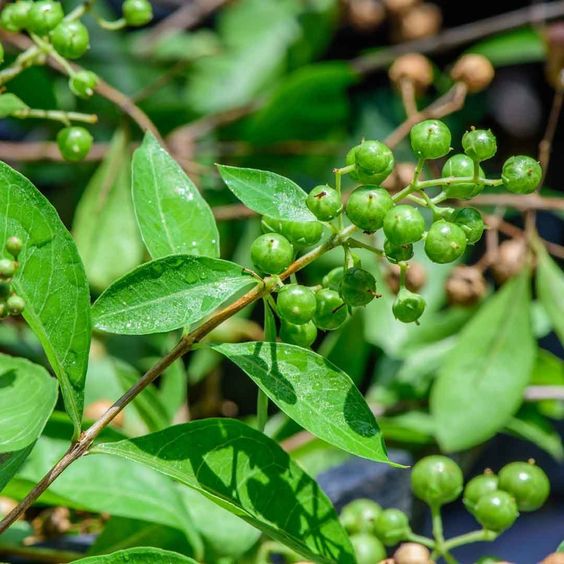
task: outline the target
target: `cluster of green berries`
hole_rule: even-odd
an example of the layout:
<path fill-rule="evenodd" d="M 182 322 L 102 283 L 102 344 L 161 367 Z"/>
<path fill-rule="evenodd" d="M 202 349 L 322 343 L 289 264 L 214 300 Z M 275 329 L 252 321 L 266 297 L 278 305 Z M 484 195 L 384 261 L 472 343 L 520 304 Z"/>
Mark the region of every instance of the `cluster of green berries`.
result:
<path fill-rule="evenodd" d="M 465 486 L 461 469 L 452 459 L 439 455 L 424 457 L 414 465 L 411 475 L 411 487 L 414 495 L 435 509 L 458 498 L 463 491 L 463 504 L 485 530 L 498 534 L 510 527 L 516 520 L 520 511 L 533 511 L 539 509 L 546 501 L 550 492 L 549 480 L 543 470 L 531 462 L 513 462 L 503 467 L 497 476 L 490 471 L 471 479 Z M 404 512 L 394 508 L 384 509 L 377 503 L 368 499 L 357 499 L 343 507 L 339 518 L 349 535 L 359 564 L 370 564 L 386 559 L 386 546 L 391 547 L 403 541 L 416 540 L 410 527 L 408 517 Z M 420 553 L 418 562 L 430 562 L 429 553 L 422 545 L 416 545 Z"/>
<path fill-rule="evenodd" d="M 22 249 L 22 240 L 15 236 L 11 236 L 6 242 L 5 247 L 6 252 L 12 256 L 12 259 L 6 258 L 0 259 L 0 319 L 11 315 L 15 316 L 21 314 L 25 307 L 25 302 L 23 298 L 16 294 L 13 288 L 12 281 L 19 267 L 17 259 Z"/>
<path fill-rule="evenodd" d="M 486 185 L 504 185 L 507 190 L 521 195 L 536 190 L 542 176 L 541 166 L 528 156 L 513 156 L 504 163 L 501 179 L 487 180 L 480 164 L 496 155 L 497 145 L 495 137 L 490 130 L 470 129 L 462 138 L 463 153 L 452 155 L 443 165 L 441 179 L 420 184 L 419 175 L 426 161 L 446 157 L 451 150 L 451 133 L 446 124 L 438 120 L 426 120 L 415 125 L 410 132 L 411 145 L 420 162 L 413 180 L 396 199 L 381 184 L 394 170 L 394 154 L 384 143 L 368 139 L 347 152 L 345 168 L 337 170 L 337 174 L 348 174 L 360 184 L 350 193 L 345 206 L 340 191 L 328 185 L 316 186 L 307 196 L 306 205 L 318 221 L 305 222 L 263 219 L 264 233 L 253 244 L 251 250 L 252 259 L 258 271 L 277 276 L 289 268 L 299 249 L 316 244 L 323 236 L 325 225 L 334 230 L 342 224 L 342 213 L 364 233 L 374 233 L 382 229 L 384 237 L 382 255 L 391 263 L 401 266 L 400 288 L 392 308 L 395 318 L 406 323 L 418 322 L 426 307 L 424 298 L 406 287 L 404 280 L 409 260 L 414 256 L 414 244 L 424 240 L 424 250 L 429 260 L 440 264 L 451 263 L 459 259 L 469 246 L 479 241 L 484 231 L 484 222 L 480 212 L 471 206 L 455 209 L 437 205 L 445 199 L 471 199 L 482 191 Z M 314 342 L 317 328 L 331 330 L 341 326 L 352 307 L 364 306 L 377 296 L 374 276 L 350 259 L 345 266 L 326 275 L 322 287 L 315 290 L 301 286 L 285 288 L 279 293 L 279 313 L 282 320 L 282 334 L 284 339 L 300 344 Z M 429 227 L 422 214 L 416 207 L 397 201 L 413 195 L 429 207 L 434 215 Z M 432 199 L 425 193 L 425 189 L 440 187 L 440 192 Z M 302 316 L 293 316 L 287 302 L 306 313 Z"/>

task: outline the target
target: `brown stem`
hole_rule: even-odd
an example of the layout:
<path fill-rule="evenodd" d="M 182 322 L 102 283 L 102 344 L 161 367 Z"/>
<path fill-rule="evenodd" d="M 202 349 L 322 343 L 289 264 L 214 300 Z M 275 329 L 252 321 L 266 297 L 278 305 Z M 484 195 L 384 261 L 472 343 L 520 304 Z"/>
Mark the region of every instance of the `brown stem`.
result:
<path fill-rule="evenodd" d="M 51 563 L 57 564 L 75 561 L 83 557 L 84 555 L 76 552 L 37 547 L 29 546 L 4 546 L 0 548 L 0 555 L 12 556 L 16 556 L 25 558 L 29 558 L 29 561 Z"/>
<path fill-rule="evenodd" d="M 223 322 L 247 306 L 255 302 L 271 291 L 275 286 L 276 280 L 269 277 L 234 302 L 214 314 L 200 326 L 182 338 L 172 350 L 151 368 L 92 425 L 86 430 L 57 463 L 26 496 L 0 523 L 0 533 L 7 529 L 23 512 L 29 508 L 61 473 L 76 460 L 85 454 L 95 439 L 102 431 L 131 401 L 168 368 L 171 364 L 189 351 L 194 343 L 198 342 L 210 332 Z M 294 261 L 287 270 L 280 275 L 280 279 L 285 279 L 303 268 L 331 249 L 341 244 L 357 229 L 353 226 L 349 226 L 336 236 Z"/>
<path fill-rule="evenodd" d="M 412 80 L 408 79 L 402 79 L 399 84 L 400 93 L 402 101 L 403 106 L 407 117 L 409 118 L 416 114 L 417 114 L 416 92 L 414 84 Z"/>

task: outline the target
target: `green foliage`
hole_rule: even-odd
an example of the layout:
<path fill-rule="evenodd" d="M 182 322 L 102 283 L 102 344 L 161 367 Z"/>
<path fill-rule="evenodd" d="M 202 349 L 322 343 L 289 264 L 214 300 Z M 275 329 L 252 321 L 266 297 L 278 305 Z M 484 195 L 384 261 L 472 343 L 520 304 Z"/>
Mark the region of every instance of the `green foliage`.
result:
<path fill-rule="evenodd" d="M 77 561 L 86 564 L 149 564 L 156 561 L 163 564 L 196 564 L 196 561 L 180 554 L 148 547 L 117 551 L 114 553 L 102 556 L 94 556 L 81 559 Z"/>

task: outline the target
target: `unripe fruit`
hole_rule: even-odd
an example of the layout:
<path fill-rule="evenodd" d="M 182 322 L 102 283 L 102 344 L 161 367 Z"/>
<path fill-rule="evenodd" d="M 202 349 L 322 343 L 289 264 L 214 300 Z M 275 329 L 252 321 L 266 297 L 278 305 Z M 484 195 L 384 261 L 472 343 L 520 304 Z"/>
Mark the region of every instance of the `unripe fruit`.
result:
<path fill-rule="evenodd" d="M 448 159 L 442 169 L 442 178 L 456 177 L 461 178 L 467 177 L 472 178 L 474 175 L 474 161 L 468 156 L 464 154 L 456 154 Z M 462 183 L 456 182 L 448 185 L 444 189 L 448 198 L 471 199 L 483 190 L 484 185 L 471 182 L 464 182 Z M 480 178 L 484 178 L 485 174 L 481 167 L 479 167 L 479 174 Z"/>
<path fill-rule="evenodd" d="M 340 327 L 345 321 L 347 317 L 347 309 L 338 292 L 333 290 L 323 288 L 316 293 L 316 300 L 317 302 L 316 313 L 314 317 L 314 322 L 318 328 L 325 330 L 334 330 Z"/>
<path fill-rule="evenodd" d="M 389 242 L 395 245 L 403 245 L 413 243 L 419 241 L 423 236 L 425 229 L 425 222 L 423 217 L 417 209 L 409 205 L 397 205 L 388 211 L 384 219 L 383 226 L 384 232 Z"/>
<path fill-rule="evenodd" d="M 386 214 L 393 206 L 393 200 L 387 191 L 381 188 L 374 186 L 360 186 L 352 192 L 347 203 L 346 209 L 346 213 L 353 224 L 367 232 L 373 232 L 381 228 Z"/>
<path fill-rule="evenodd" d="M 483 474 L 472 478 L 465 486 L 463 497 L 463 502 L 468 511 L 473 512 L 478 501 L 484 495 L 498 490 L 498 478 L 492 471 L 486 472 Z"/>
<path fill-rule="evenodd" d="M 454 223 L 443 220 L 439 220 L 432 225 L 427 235 L 425 242 L 425 251 L 430 260 L 436 263 L 443 264 L 452 262 L 461 256 L 466 249 L 467 243 L 466 236 L 462 228 Z"/>
<path fill-rule="evenodd" d="M 455 500 L 461 493 L 463 486 L 463 476 L 460 467 L 451 459 L 447 457 L 439 455 L 428 456 L 418 461 L 412 469 L 411 478 L 411 483 L 413 494 L 431 506 L 438 506 Z"/>
<path fill-rule="evenodd" d="M 29 12 L 33 4 L 33 1 L 23 0 L 19 0 L 12 5 L 12 14 L 11 18 L 15 25 L 21 30 L 27 28 L 28 24 Z"/>
<path fill-rule="evenodd" d="M 69 88 L 78 97 L 86 99 L 92 96 L 98 83 L 98 77 L 94 72 L 83 70 L 85 71 L 80 71 L 74 75 L 69 79 Z"/>
<path fill-rule="evenodd" d="M 128 25 L 131 26 L 137 27 L 145 25 L 151 21 L 153 17 L 152 4 L 147 0 L 125 0 L 122 6 L 123 17 Z"/>
<path fill-rule="evenodd" d="M 496 138 L 490 130 L 471 129 L 470 131 L 465 132 L 462 138 L 462 145 L 465 152 L 473 161 L 482 161 L 490 159 L 496 154 L 497 146 Z"/>
<path fill-rule="evenodd" d="M 310 211 L 321 221 L 330 221 L 339 215 L 342 211 L 343 207 L 341 198 L 337 191 L 326 185 L 322 185 L 312 189 L 306 200 L 306 204 Z"/>
<path fill-rule="evenodd" d="M 542 169 L 539 163 L 530 157 L 518 155 L 511 157 L 504 163 L 502 171 L 502 177 L 503 183 L 506 189 L 513 193 L 520 194 L 525 194 L 532 193 L 538 186 L 542 179 Z"/>
<path fill-rule="evenodd" d="M 339 291 L 344 275 L 345 270 L 344 267 L 337 267 L 333 269 L 323 277 L 322 284 L 324 287 L 332 290 Z"/>
<path fill-rule="evenodd" d="M 364 532 L 367 533 L 373 533 L 375 520 L 382 511 L 381 505 L 369 499 L 357 499 L 344 506 L 340 514 L 339 518 L 343 526 L 348 533 L 352 534 Z"/>
<path fill-rule="evenodd" d="M 484 229 L 484 222 L 481 214 L 476 208 L 461 208 L 454 213 L 451 219 L 454 223 L 460 226 L 464 231 L 469 244 L 474 244 L 481 239 Z"/>
<path fill-rule="evenodd" d="M 411 531 L 407 515 L 399 509 L 392 508 L 384 510 L 376 519 L 374 528 L 376 536 L 387 546 L 393 546 L 403 540 L 406 540 Z"/>
<path fill-rule="evenodd" d="M 503 490 L 512 495 L 515 499 L 519 510 L 524 511 L 534 511 L 540 508 L 544 504 L 548 497 L 550 492 L 550 483 L 548 477 L 542 469 L 531 462 L 513 462 L 503 467 L 499 473 L 499 489 Z"/>
<path fill-rule="evenodd" d="M 401 288 L 392 306 L 393 313 L 396 319 L 404 323 L 417 322 L 425 310 L 426 304 L 424 298 L 420 295 L 412 292 L 405 288 Z"/>
<path fill-rule="evenodd" d="M 379 141 L 371 140 L 367 140 L 362 143 L 356 148 L 355 157 L 356 164 L 364 172 L 368 174 L 379 174 L 389 169 L 394 163 L 394 157 L 392 152 L 386 145 Z"/>
<path fill-rule="evenodd" d="M 486 282 L 480 269 L 470 266 L 461 265 L 455 267 L 447 279 L 445 287 L 448 302 L 450 305 L 471 306 L 476 304 L 486 294 Z"/>
<path fill-rule="evenodd" d="M 15 258 L 17 258 L 21 251 L 23 247 L 23 242 L 19 237 L 15 236 L 10 236 L 7 240 L 5 245 L 6 251 L 10 254 Z"/>
<path fill-rule="evenodd" d="M 83 127 L 72 126 L 60 130 L 57 136 L 57 143 L 62 156 L 66 161 L 77 162 L 83 160 L 89 152 L 93 143 L 93 138 L 89 132 Z"/>
<path fill-rule="evenodd" d="M 349 537 L 354 550 L 357 564 L 374 564 L 379 562 L 386 557 L 386 550 L 382 543 L 375 537 L 367 533 L 359 533 Z"/>
<path fill-rule="evenodd" d="M 420 544 L 411 542 L 401 544 L 395 552 L 394 551 L 393 560 L 394 564 L 431 564 L 430 551 L 424 546 Z"/>
<path fill-rule="evenodd" d="M 50 0 L 40 0 L 31 6 L 27 15 L 27 26 L 30 31 L 38 35 L 45 35 L 55 28 L 64 18 L 64 13 L 61 3 Z"/>
<path fill-rule="evenodd" d="M 426 120 L 415 125 L 411 130 L 410 135 L 411 145 L 413 150 L 418 157 L 424 159 L 436 159 L 444 156 L 450 151 L 451 135 L 449 128 L 442 121 L 436 120 Z"/>
<path fill-rule="evenodd" d="M 284 342 L 305 348 L 309 348 L 315 341 L 317 336 L 317 326 L 311 321 L 298 325 L 282 320 L 280 328 L 280 337 Z"/>
<path fill-rule="evenodd" d="M 418 92 L 426 90 L 433 83 L 433 68 L 428 58 L 418 53 L 409 53 L 398 57 L 391 66 L 388 72 L 391 81 L 399 88 L 402 81 L 406 80 L 411 81 Z"/>
<path fill-rule="evenodd" d="M 14 294 L 14 295 L 9 296 L 7 300 L 6 299 L 6 304 L 8 311 L 11 315 L 19 315 L 24 311 L 25 307 L 25 300 L 19 296 Z"/>
<path fill-rule="evenodd" d="M 412 258 L 414 253 L 412 244 L 408 244 L 396 245 L 392 243 L 387 239 L 384 244 L 384 252 L 388 261 L 394 264 L 404 261 L 408 261 Z"/>
<path fill-rule="evenodd" d="M 426 272 L 423 266 L 419 263 L 412 261 L 409 265 L 406 275 L 406 287 L 413 292 L 418 292 L 425 285 L 427 278 Z M 399 293 L 400 287 L 400 266 L 392 264 L 388 266 L 385 275 L 385 281 L 390 290 L 395 294 Z"/>
<path fill-rule="evenodd" d="M 476 504 L 473 513 L 475 518 L 485 529 L 497 532 L 501 532 L 511 526 L 515 521 L 519 515 L 515 499 L 508 493 L 504 491 L 496 491 L 484 494 Z"/>
<path fill-rule="evenodd" d="M 281 318 L 289 322 L 297 325 L 309 322 L 313 317 L 315 313 L 317 304 L 315 294 L 310 288 L 300 285 L 292 284 L 282 288 L 278 294 L 277 301 L 277 306 L 278 312 Z"/>
<path fill-rule="evenodd" d="M 495 74 L 494 68 L 491 63 L 486 57 L 476 54 L 468 54 L 461 57 L 455 64 L 450 74 L 453 80 L 465 84 L 469 92 L 473 93 L 478 92 L 486 88 L 491 82 Z"/>
<path fill-rule="evenodd" d="M 346 155 L 346 166 L 354 165 L 354 170 L 349 173 L 352 178 L 363 184 L 378 185 L 390 175 L 393 170 L 394 164 L 394 160 L 393 155 L 387 146 L 377 141 L 366 141 L 352 148 Z M 357 162 L 357 153 L 364 145 L 368 145 L 367 149 L 361 153 L 363 156 L 361 160 L 368 168 L 366 169 Z M 370 151 L 378 152 L 379 148 L 381 152 L 382 159 L 370 159 Z M 387 162 L 387 166 L 383 169 L 377 170 L 383 162 Z"/>
<path fill-rule="evenodd" d="M 341 297 L 346 304 L 352 307 L 357 307 L 366 305 L 372 301 L 376 294 L 376 281 L 373 275 L 367 271 L 360 268 L 355 267 L 345 270 L 339 291 Z"/>
<path fill-rule="evenodd" d="M 0 259 L 0 278 L 7 279 L 13 277 L 16 271 L 17 265 L 15 262 L 9 259 Z"/>
<path fill-rule="evenodd" d="M 51 33 L 51 40 L 54 47 L 60 55 L 68 59 L 76 59 L 81 57 L 89 48 L 90 42 L 88 29 L 80 21 L 62 21 Z"/>
<path fill-rule="evenodd" d="M 285 271 L 291 263 L 293 259 L 294 250 L 291 244 L 283 235 L 276 233 L 270 233 L 259 236 L 251 246 L 251 258 L 256 268 L 261 271 L 268 274 L 279 274 Z"/>
<path fill-rule="evenodd" d="M 263 217 L 262 222 L 263 230 L 267 233 L 278 232 L 288 239 L 294 245 L 300 247 L 314 245 L 319 241 L 323 233 L 323 227 L 321 223 L 315 221 L 307 222 L 285 220 Z"/>

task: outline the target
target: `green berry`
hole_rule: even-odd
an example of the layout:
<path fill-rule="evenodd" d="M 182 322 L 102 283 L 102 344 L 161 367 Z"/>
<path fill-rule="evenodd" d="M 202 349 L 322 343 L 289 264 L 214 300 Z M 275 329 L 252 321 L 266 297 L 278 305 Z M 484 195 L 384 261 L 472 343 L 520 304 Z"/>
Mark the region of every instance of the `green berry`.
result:
<path fill-rule="evenodd" d="M 13 277 L 16 271 L 17 266 L 15 262 L 9 259 L 0 259 L 0 278 L 6 279 Z"/>
<path fill-rule="evenodd" d="M 402 510 L 391 508 L 381 512 L 376 519 L 374 525 L 375 534 L 386 546 L 393 546 L 397 544 L 401 541 L 407 539 L 411 532 L 407 515 Z"/>
<path fill-rule="evenodd" d="M 125 0 L 122 7 L 123 16 L 127 24 L 135 27 L 144 26 L 152 20 L 153 16 L 152 5 L 148 0 Z"/>
<path fill-rule="evenodd" d="M 367 232 L 373 232 L 381 228 L 386 214 L 393 206 L 393 201 L 390 195 L 385 189 L 374 186 L 360 186 L 352 192 L 347 203 L 346 209 L 346 213 L 353 224 Z"/>
<path fill-rule="evenodd" d="M 61 3 L 50 0 L 41 0 L 32 4 L 29 10 L 27 18 L 27 26 L 30 31 L 38 35 L 45 35 L 52 31 L 64 18 L 64 13 Z"/>
<path fill-rule="evenodd" d="M 526 462 L 513 462 L 503 467 L 499 473 L 499 489 L 507 492 L 514 497 L 520 511 L 533 511 L 538 509 L 544 504 L 548 497 L 550 492 L 550 483 L 548 478 L 544 471 L 539 467 L 532 463 Z"/>
<path fill-rule="evenodd" d="M 425 242 L 425 251 L 430 260 L 436 263 L 442 264 L 452 262 L 461 256 L 466 249 L 467 244 L 466 235 L 462 227 L 454 223 L 443 220 L 439 220 L 432 225 L 427 235 Z"/>
<path fill-rule="evenodd" d="M 422 159 L 436 159 L 445 156 L 450 151 L 451 135 L 449 128 L 442 122 L 438 120 L 426 120 L 413 126 L 410 133 L 411 146 L 416 155 Z"/>
<path fill-rule="evenodd" d="M 384 252 L 388 261 L 394 264 L 404 261 L 408 261 L 413 257 L 414 253 L 412 244 L 408 244 L 396 245 L 392 243 L 387 239 L 384 243 Z"/>
<path fill-rule="evenodd" d="M 356 148 L 355 155 L 355 162 L 357 167 L 361 169 L 364 173 L 372 175 L 383 173 L 394 166 L 394 157 L 392 151 L 384 144 L 378 141 L 364 141 Z"/>
<path fill-rule="evenodd" d="M 388 211 L 384 219 L 383 226 L 385 235 L 390 242 L 395 245 L 403 245 L 416 242 L 422 238 L 425 230 L 425 222 L 423 217 L 417 209 L 409 205 L 397 205 Z"/>
<path fill-rule="evenodd" d="M 15 26 L 17 26 L 19 30 L 25 29 L 28 27 L 29 17 L 29 13 L 33 3 L 32 1 L 20 0 L 12 4 L 12 14 L 11 18 Z"/>
<path fill-rule="evenodd" d="M 323 227 L 321 223 L 317 222 L 282 221 L 281 226 L 281 232 L 293 245 L 300 247 L 306 246 L 305 247 L 314 245 L 321 239 L 323 232 Z"/>
<path fill-rule="evenodd" d="M 81 57 L 89 49 L 90 41 L 88 29 L 79 21 L 62 21 L 51 33 L 51 40 L 54 47 L 60 55 L 68 59 L 76 59 Z"/>
<path fill-rule="evenodd" d="M 463 475 L 459 466 L 451 459 L 445 456 L 437 455 L 425 457 L 418 461 L 412 469 L 411 478 L 411 483 L 413 494 L 431 506 L 439 506 L 455 500 L 461 493 L 463 486 Z"/>
<path fill-rule="evenodd" d="M 314 318 L 314 322 L 318 328 L 325 330 L 334 330 L 340 327 L 347 319 L 347 310 L 343 301 L 337 291 L 324 288 L 316 292 L 316 300 L 317 304 Z"/>
<path fill-rule="evenodd" d="M 322 280 L 322 285 L 326 288 L 337 291 L 339 290 L 343 279 L 345 270 L 344 267 L 336 267 L 324 276 Z"/>
<path fill-rule="evenodd" d="M 268 274 L 279 274 L 285 271 L 291 263 L 293 259 L 294 251 L 292 245 L 283 235 L 276 233 L 269 233 L 260 236 L 251 244 L 251 258 L 256 268 L 261 271 Z"/>
<path fill-rule="evenodd" d="M 542 169 L 539 163 L 532 158 L 527 156 L 512 156 L 504 164 L 502 171 L 502 178 L 505 188 L 513 193 L 520 194 L 527 194 L 533 192 L 538 186 L 542 179 Z"/>
<path fill-rule="evenodd" d="M 305 348 L 309 348 L 315 341 L 317 337 L 317 326 L 311 321 L 298 325 L 282 320 L 280 330 L 280 337 L 284 342 L 296 345 Z"/>
<path fill-rule="evenodd" d="M 313 317 L 315 313 L 317 304 L 315 293 L 309 288 L 301 285 L 291 284 L 282 288 L 278 294 L 277 301 L 277 306 L 278 312 L 281 318 L 296 325 L 308 323 Z"/>
<path fill-rule="evenodd" d="M 504 491 L 492 491 L 481 496 L 474 508 L 473 514 L 476 519 L 485 529 L 496 532 L 501 532 L 511 526 L 515 521 L 519 515 L 517 505 L 514 498 L 508 493 Z"/>
<path fill-rule="evenodd" d="M 363 306 L 371 302 L 374 298 L 376 294 L 376 281 L 373 275 L 367 271 L 357 267 L 346 269 L 339 290 L 340 296 L 347 305 L 354 307 Z"/>
<path fill-rule="evenodd" d="M 326 185 L 322 185 L 312 189 L 306 200 L 306 204 L 310 211 L 321 221 L 330 221 L 339 215 L 342 211 L 343 207 L 341 198 L 337 191 Z"/>
<path fill-rule="evenodd" d="M 98 77 L 94 72 L 83 70 L 73 75 L 69 80 L 69 88 L 78 97 L 86 99 L 92 96 L 98 83 Z"/>
<path fill-rule="evenodd" d="M 462 145 L 465 152 L 473 161 L 482 161 L 490 159 L 496 154 L 497 148 L 496 138 L 490 130 L 485 130 L 473 129 L 464 133 L 462 140 Z"/>
<path fill-rule="evenodd" d="M 356 559 L 356 564 L 374 564 L 380 562 L 386 558 L 386 550 L 380 540 L 367 533 L 359 533 L 351 536 L 350 539 Z"/>
<path fill-rule="evenodd" d="M 0 16 L 0 26 L 7 31 L 16 32 L 20 31 L 22 29 L 17 23 L 15 16 L 15 4 L 8 4 L 2 8 Z"/>
<path fill-rule="evenodd" d="M 396 319 L 404 323 L 416 322 L 424 312 L 426 305 L 424 298 L 420 295 L 412 292 L 405 288 L 401 288 L 398 293 L 392 307 L 393 314 Z"/>
<path fill-rule="evenodd" d="M 77 126 L 63 128 L 57 135 L 57 143 L 60 151 L 64 159 L 68 161 L 75 162 L 83 160 L 89 152 L 92 146 L 93 140 L 92 136 L 85 128 Z"/>
<path fill-rule="evenodd" d="M 349 534 L 364 533 L 373 533 L 375 521 L 382 511 L 381 505 L 369 499 L 356 499 L 343 507 L 339 517 L 342 525 Z"/>
<path fill-rule="evenodd" d="M 14 294 L 9 297 L 6 301 L 6 305 L 8 310 L 11 315 L 18 315 L 22 313 L 25 308 L 25 303 L 24 299 L 19 296 Z"/>
<path fill-rule="evenodd" d="M 454 223 L 460 226 L 464 231 L 466 235 L 467 241 L 470 244 L 474 244 L 481 239 L 484 229 L 484 222 L 481 214 L 476 208 L 461 208 L 454 213 L 451 219 Z"/>
<path fill-rule="evenodd" d="M 474 162 L 469 156 L 462 154 L 456 154 L 448 159 L 442 169 L 442 177 L 445 178 L 455 177 L 462 178 L 474 176 Z M 472 182 L 467 182 L 459 183 L 455 182 L 445 187 L 444 190 L 448 198 L 468 199 L 472 198 L 481 192 L 484 188 L 484 184 L 476 184 Z M 486 173 L 479 167 L 479 174 L 480 178 L 484 178 Z"/>
<path fill-rule="evenodd" d="M 361 148 L 362 144 L 352 148 L 347 154 L 346 159 L 346 166 L 354 166 L 354 170 L 350 174 L 351 178 L 361 183 L 377 185 L 387 178 L 393 170 L 394 164 L 393 155 L 391 161 L 390 159 L 386 168 L 378 172 L 367 171 L 357 164 L 357 151 Z"/>
<path fill-rule="evenodd" d="M 10 254 L 15 258 L 17 258 L 21 251 L 23 247 L 23 242 L 19 237 L 15 236 L 10 236 L 7 240 L 5 245 L 6 251 Z"/>
<path fill-rule="evenodd" d="M 498 477 L 490 471 L 471 479 L 465 486 L 463 496 L 463 501 L 466 508 L 471 512 L 473 512 L 479 499 L 484 495 L 498 490 Z"/>

